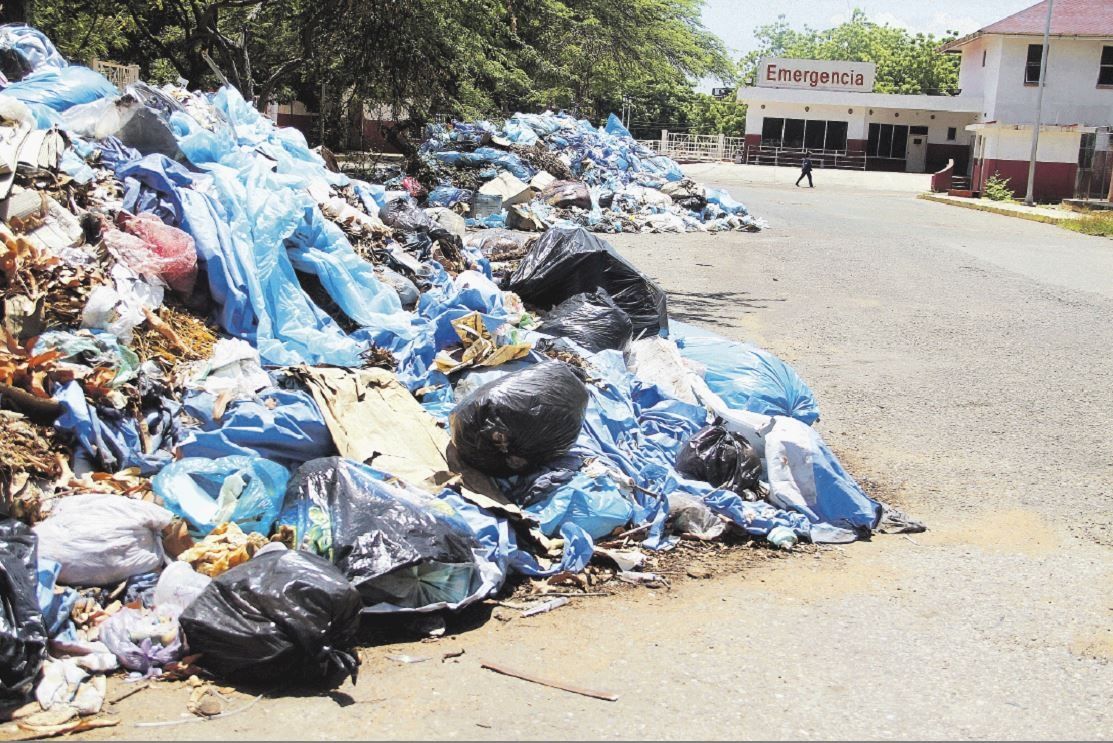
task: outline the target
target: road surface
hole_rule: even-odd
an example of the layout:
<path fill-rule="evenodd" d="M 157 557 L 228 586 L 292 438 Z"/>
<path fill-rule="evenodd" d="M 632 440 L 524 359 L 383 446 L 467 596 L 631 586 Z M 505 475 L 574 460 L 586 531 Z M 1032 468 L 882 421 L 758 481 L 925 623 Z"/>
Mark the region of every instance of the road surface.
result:
<path fill-rule="evenodd" d="M 677 579 L 671 591 L 632 590 L 615 597 L 581 599 L 551 614 L 521 620 L 511 609 L 494 609 L 505 621 L 472 615 L 440 642 L 398 644 L 365 650 L 359 683 L 328 694 L 267 699 L 224 721 L 149 728 L 130 727 L 132 722 L 180 719 L 188 693 L 182 686 L 143 691 L 118 705 L 125 724 L 91 737 L 284 739 L 289 738 L 993 738 L 1097 738 L 1113 734 L 1113 360 L 1113 241 L 1077 235 L 1055 227 L 921 201 L 906 193 L 827 186 L 819 170 L 814 191 L 777 183 L 743 184 L 729 165 L 692 168 L 703 180 L 725 185 L 771 225 L 761 234 L 619 236 L 614 244 L 669 291 L 672 315 L 758 342 L 792 362 L 817 393 L 823 416 L 818 427 L 852 472 L 931 527 L 913 538 L 894 536 L 781 560 L 716 562 L 712 580 Z M 618 692 L 611 704 L 482 671 L 480 660 L 500 662 L 576 684 Z M 398 664 L 390 654 L 431 657 L 426 663 Z M 466 654 L 442 663 L 441 654 L 459 647 Z"/>

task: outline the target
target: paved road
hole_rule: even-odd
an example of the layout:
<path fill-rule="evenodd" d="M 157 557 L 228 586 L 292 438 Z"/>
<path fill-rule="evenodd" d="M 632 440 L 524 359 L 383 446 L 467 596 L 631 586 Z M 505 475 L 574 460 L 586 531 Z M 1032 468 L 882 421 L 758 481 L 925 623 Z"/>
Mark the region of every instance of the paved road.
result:
<path fill-rule="evenodd" d="M 930 532 L 911 538 L 893 537 L 764 564 L 722 562 L 713 581 L 679 581 L 671 591 L 636 590 L 611 598 L 585 599 L 546 616 L 487 623 L 437 643 L 369 649 L 358 685 L 327 696 L 265 700 L 244 714 L 204 725 L 114 730 L 112 736 L 277 738 L 298 737 L 619 738 L 1099 738 L 1113 733 L 1109 702 L 1113 697 L 1113 434 L 1113 241 L 1076 235 L 1054 227 L 918 201 L 907 194 L 831 189 L 804 190 L 785 185 L 736 183 L 728 166 L 717 166 L 701 177 L 726 185 L 771 224 L 761 235 L 627 236 L 614 242 L 669 290 L 675 316 L 717 326 L 733 337 L 756 340 L 794 363 L 820 398 L 823 433 L 853 473 L 930 524 Z M 479 660 L 492 659 L 583 685 L 622 692 L 612 705 L 481 671 Z M 184 707 L 184 689 L 140 693 L 119 705 L 127 720 L 174 719 Z M 406 666 L 386 658 L 392 652 L 434 658 Z M 466 655 L 442 664 L 440 653 L 459 646 Z"/>

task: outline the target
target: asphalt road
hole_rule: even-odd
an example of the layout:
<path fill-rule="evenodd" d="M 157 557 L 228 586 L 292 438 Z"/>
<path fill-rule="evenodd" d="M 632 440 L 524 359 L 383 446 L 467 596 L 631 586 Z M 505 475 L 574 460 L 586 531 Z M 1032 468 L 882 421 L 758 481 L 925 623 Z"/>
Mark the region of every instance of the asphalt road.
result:
<path fill-rule="evenodd" d="M 136 729 L 129 722 L 179 719 L 188 693 L 180 687 L 143 691 L 118 705 L 126 723 L 97 737 L 284 739 L 325 737 L 554 738 L 1099 738 L 1113 735 L 1113 444 L 1113 241 L 1076 235 L 1055 227 L 919 201 L 907 194 L 840 188 L 795 189 L 791 185 L 738 183 L 727 166 L 693 168 L 704 180 L 726 185 L 771 225 L 761 234 L 619 236 L 614 244 L 669 290 L 672 314 L 763 345 L 792 362 L 817 393 L 823 416 L 818 426 L 852 473 L 929 524 L 930 531 L 768 562 L 719 561 L 712 580 L 678 580 L 670 591 L 634 590 L 612 597 L 583 599 L 550 614 L 523 620 L 506 608 L 471 629 L 453 626 L 447 639 L 368 649 L 358 684 L 328 695 L 264 699 L 244 713 L 211 723 Z M 622 695 L 614 704 L 569 694 L 481 670 L 484 659 Z M 431 660 L 406 665 L 387 658 L 399 652 Z M 442 653 L 459 647 L 466 654 L 442 663 Z"/>

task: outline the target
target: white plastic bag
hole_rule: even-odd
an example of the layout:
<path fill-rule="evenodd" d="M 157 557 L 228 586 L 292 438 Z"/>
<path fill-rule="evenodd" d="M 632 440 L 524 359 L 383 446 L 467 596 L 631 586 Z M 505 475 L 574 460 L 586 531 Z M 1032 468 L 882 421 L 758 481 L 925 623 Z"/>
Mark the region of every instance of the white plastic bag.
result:
<path fill-rule="evenodd" d="M 57 580 L 63 584 L 81 586 L 101 586 L 115 584 L 132 576 L 157 570 L 163 563 L 163 552 L 160 532 L 173 519 L 170 511 L 151 503 L 111 494 L 87 494 L 61 498 L 49 517 L 34 528 L 39 540 L 39 556 L 59 562 L 62 566 Z"/>
<path fill-rule="evenodd" d="M 212 579 L 208 576 L 196 572 L 188 562 L 175 561 L 168 566 L 160 576 L 155 589 L 154 598 L 154 604 L 155 608 L 182 611 L 208 586 Z"/>

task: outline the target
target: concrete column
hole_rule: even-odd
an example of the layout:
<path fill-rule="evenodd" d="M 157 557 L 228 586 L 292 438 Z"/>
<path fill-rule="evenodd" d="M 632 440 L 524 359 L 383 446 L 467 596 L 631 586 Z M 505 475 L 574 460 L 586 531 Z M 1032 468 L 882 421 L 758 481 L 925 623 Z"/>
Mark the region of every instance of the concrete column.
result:
<path fill-rule="evenodd" d="M 724 160 L 726 152 L 725 139 L 725 135 L 721 133 L 718 135 L 717 148 L 717 160 Z"/>
<path fill-rule="evenodd" d="M 661 134 L 660 147 L 659 154 L 668 155 L 668 129 L 662 129 Z"/>

